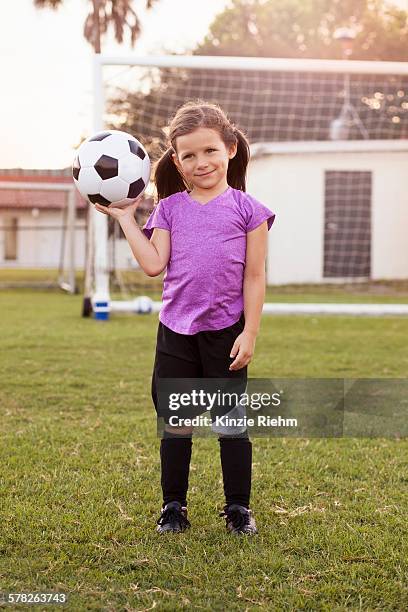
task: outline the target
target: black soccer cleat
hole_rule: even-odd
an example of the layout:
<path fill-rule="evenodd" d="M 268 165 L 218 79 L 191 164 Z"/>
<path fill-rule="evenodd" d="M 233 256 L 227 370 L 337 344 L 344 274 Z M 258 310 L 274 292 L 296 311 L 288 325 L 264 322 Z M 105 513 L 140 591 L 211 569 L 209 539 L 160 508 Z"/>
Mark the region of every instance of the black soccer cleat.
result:
<path fill-rule="evenodd" d="M 187 518 L 187 508 L 182 506 L 180 502 L 176 501 L 168 502 L 162 509 L 160 518 L 156 521 L 158 525 L 156 529 L 158 533 L 175 532 L 182 532 L 191 527 L 191 525 Z"/>
<path fill-rule="evenodd" d="M 257 530 L 254 517 L 252 515 L 252 511 L 244 506 L 237 504 L 233 504 L 224 507 L 224 511 L 220 512 L 219 516 L 225 517 L 226 521 L 226 529 L 235 535 L 246 534 L 252 535 L 258 533 Z"/>

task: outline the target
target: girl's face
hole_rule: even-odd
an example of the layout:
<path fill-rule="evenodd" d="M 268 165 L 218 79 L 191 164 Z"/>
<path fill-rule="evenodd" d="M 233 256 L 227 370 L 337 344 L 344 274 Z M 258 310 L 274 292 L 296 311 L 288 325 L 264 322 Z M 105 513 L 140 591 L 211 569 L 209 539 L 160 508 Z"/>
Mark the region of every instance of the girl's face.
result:
<path fill-rule="evenodd" d="M 173 155 L 173 160 L 182 175 L 188 184 L 199 190 L 205 190 L 209 189 L 214 190 L 224 185 L 227 187 L 227 173 L 229 160 L 233 158 L 236 154 L 237 146 L 233 145 L 230 149 L 227 148 L 218 131 L 208 128 L 198 128 L 191 133 L 177 137 L 176 142 L 177 155 Z"/>

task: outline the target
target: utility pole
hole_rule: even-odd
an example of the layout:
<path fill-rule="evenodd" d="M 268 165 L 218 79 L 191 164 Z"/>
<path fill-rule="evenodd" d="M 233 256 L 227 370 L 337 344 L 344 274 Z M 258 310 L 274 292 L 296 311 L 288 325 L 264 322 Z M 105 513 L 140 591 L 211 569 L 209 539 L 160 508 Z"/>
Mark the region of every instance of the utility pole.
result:
<path fill-rule="evenodd" d="M 361 120 L 356 109 L 351 101 L 350 74 L 345 72 L 344 79 L 344 102 L 339 116 L 331 122 L 329 136 L 330 140 L 345 140 L 349 139 L 350 127 L 357 126 L 361 134 L 364 139 L 369 139 L 369 134 Z M 335 30 L 333 38 L 341 42 L 343 59 L 350 60 L 353 52 L 353 45 L 356 34 L 351 28 L 339 28 Z"/>

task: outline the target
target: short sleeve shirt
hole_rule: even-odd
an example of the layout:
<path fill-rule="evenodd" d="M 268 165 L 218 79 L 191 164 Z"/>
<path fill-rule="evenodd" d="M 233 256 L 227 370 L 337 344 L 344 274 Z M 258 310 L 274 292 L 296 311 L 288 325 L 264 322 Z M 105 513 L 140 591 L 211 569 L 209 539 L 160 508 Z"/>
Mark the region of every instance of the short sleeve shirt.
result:
<path fill-rule="evenodd" d="M 191 335 L 199 332 L 223 329 L 237 322 L 244 308 L 243 297 L 243 284 L 246 256 L 246 234 L 266 221 L 269 231 L 275 219 L 275 213 L 247 193 L 229 187 L 226 191 L 204 204 L 192 199 L 187 191 L 179 192 L 159 201 L 143 228 L 143 232 L 150 240 L 154 227 L 170 231 L 171 252 L 163 283 L 162 307 L 159 316 L 161 322 L 177 333 Z"/>

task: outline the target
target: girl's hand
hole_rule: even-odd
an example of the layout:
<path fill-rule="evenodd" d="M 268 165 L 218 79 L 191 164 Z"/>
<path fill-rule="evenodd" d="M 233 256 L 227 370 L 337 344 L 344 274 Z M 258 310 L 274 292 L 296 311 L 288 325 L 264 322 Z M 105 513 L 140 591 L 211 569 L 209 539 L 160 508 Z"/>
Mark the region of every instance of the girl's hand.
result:
<path fill-rule="evenodd" d="M 134 217 L 136 211 L 142 199 L 142 196 L 139 196 L 136 200 L 127 206 L 122 208 L 120 207 L 116 207 L 112 204 L 107 207 L 99 204 L 94 204 L 96 210 L 105 214 L 112 217 L 120 222 L 120 221 L 129 217 Z"/>
<path fill-rule="evenodd" d="M 238 370 L 249 364 L 254 353 L 256 340 L 256 336 L 248 332 L 243 331 L 236 339 L 231 350 L 230 357 L 236 357 L 229 367 L 229 370 Z"/>

